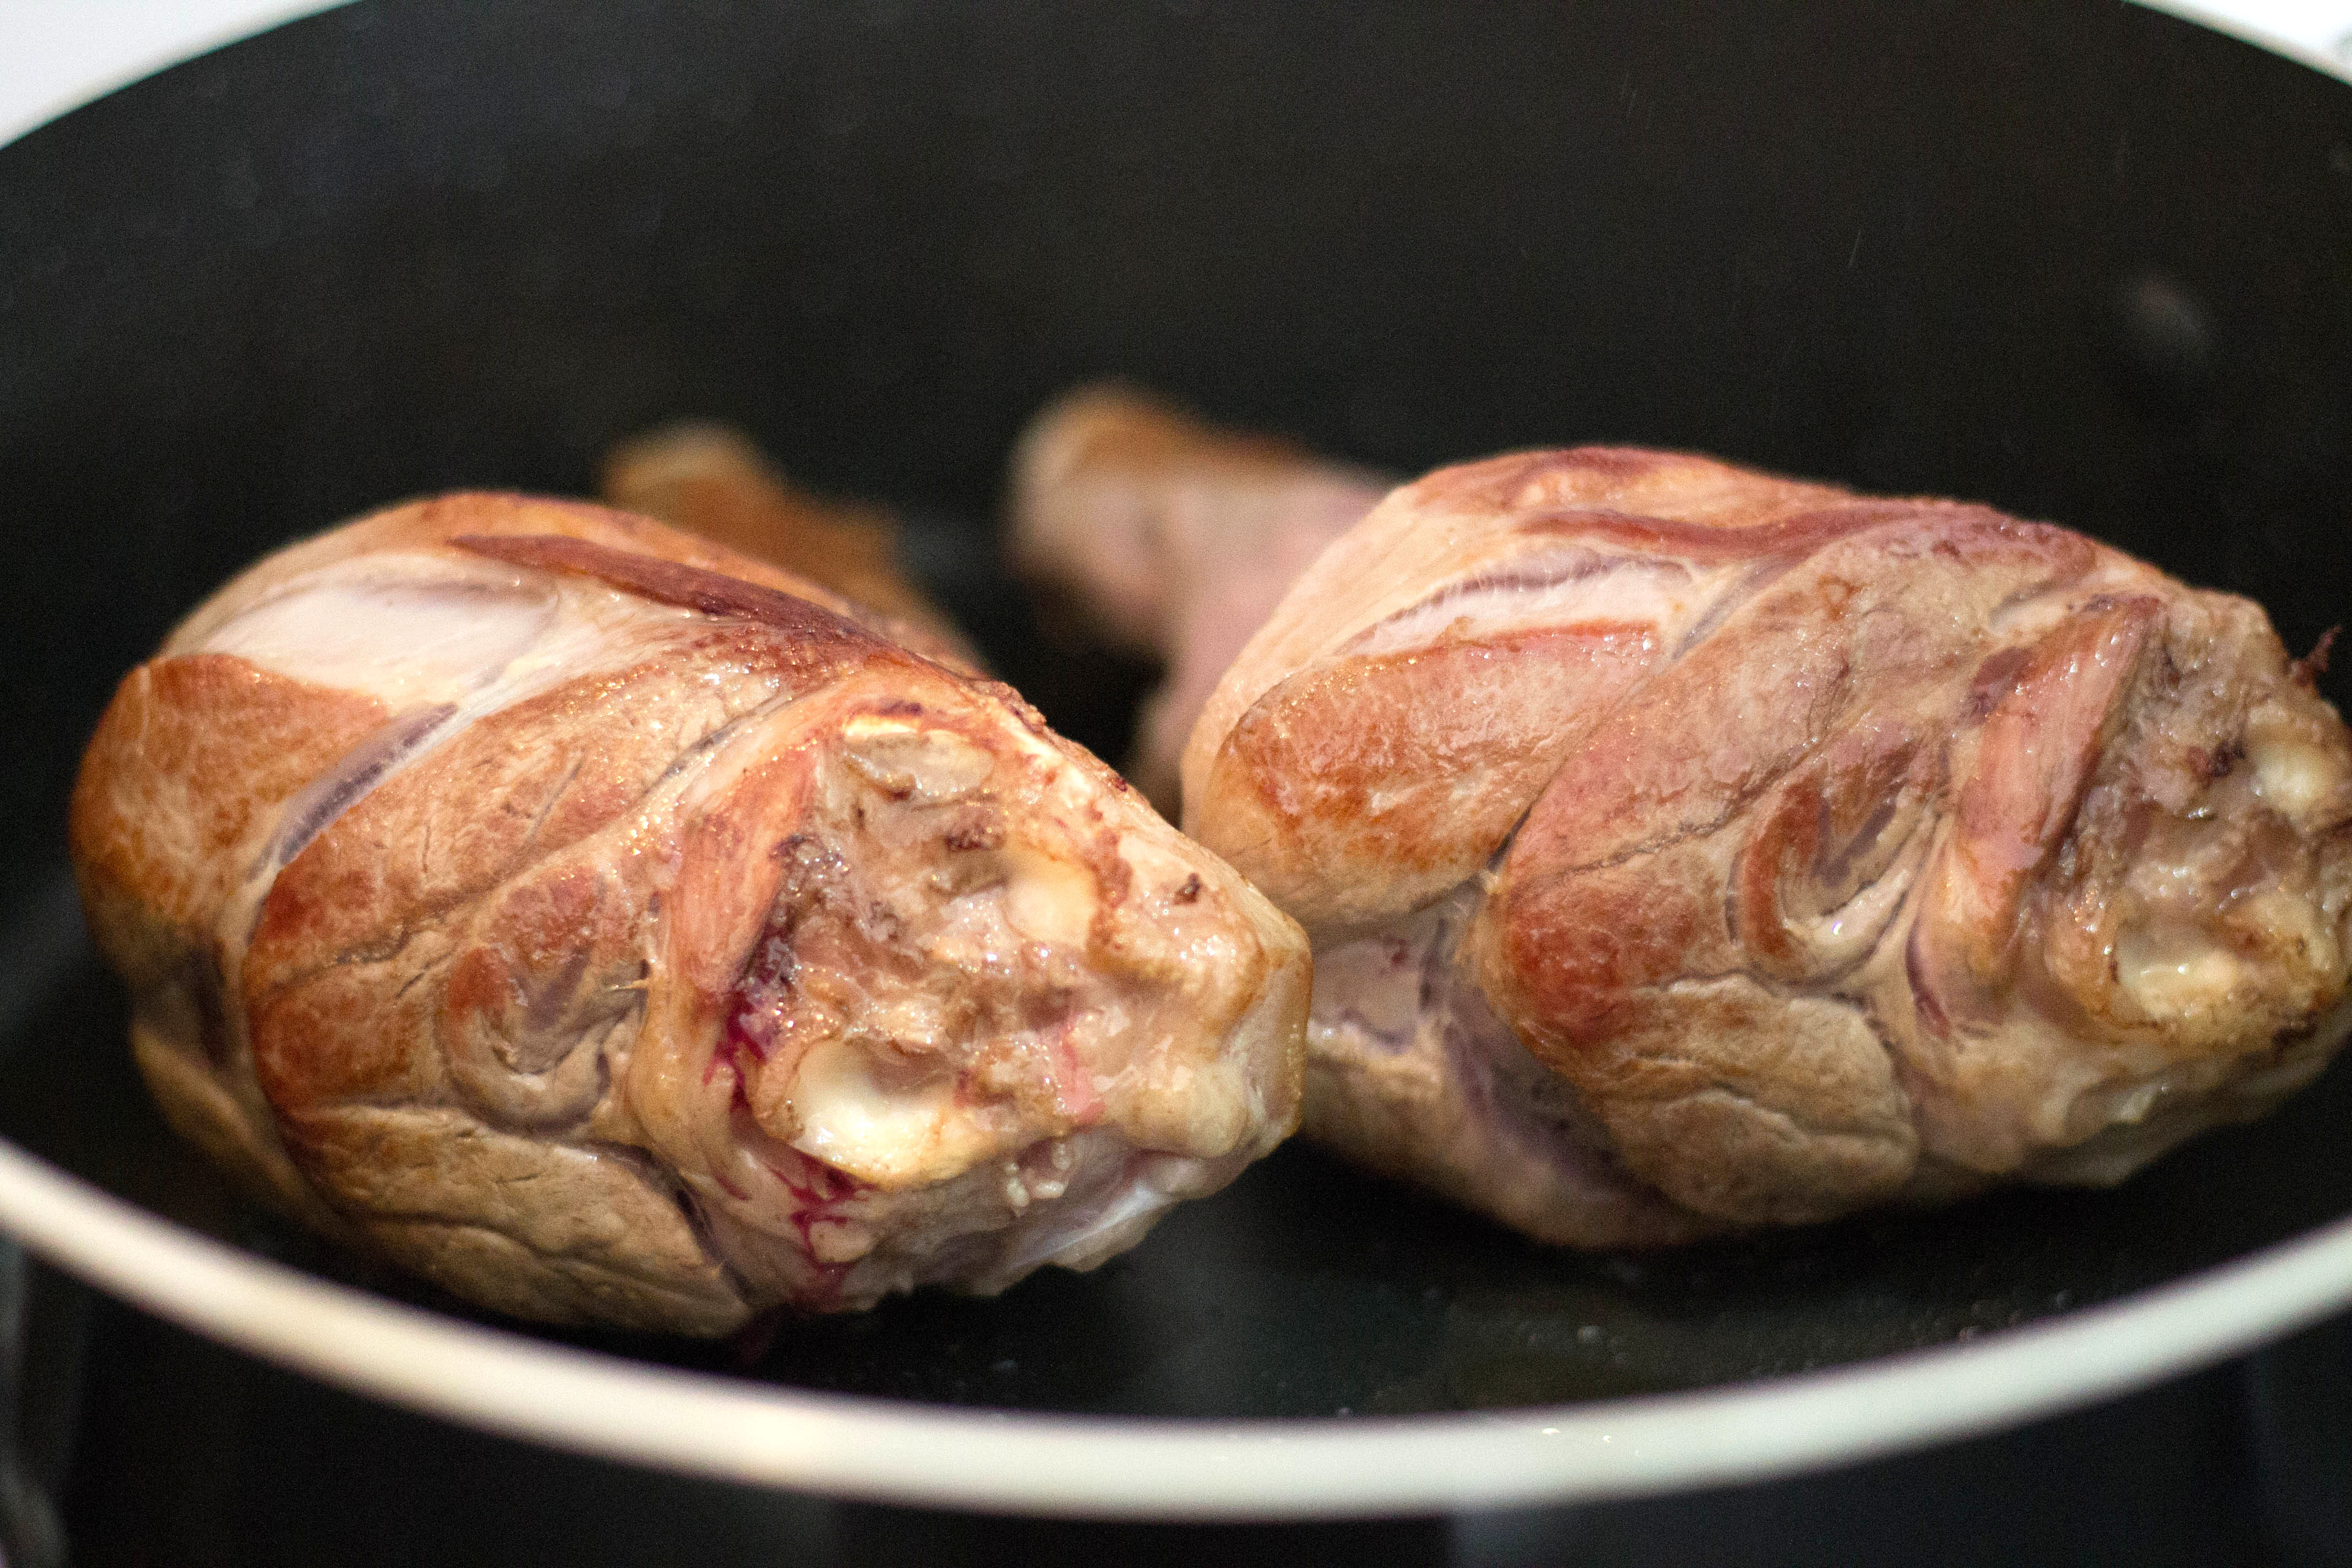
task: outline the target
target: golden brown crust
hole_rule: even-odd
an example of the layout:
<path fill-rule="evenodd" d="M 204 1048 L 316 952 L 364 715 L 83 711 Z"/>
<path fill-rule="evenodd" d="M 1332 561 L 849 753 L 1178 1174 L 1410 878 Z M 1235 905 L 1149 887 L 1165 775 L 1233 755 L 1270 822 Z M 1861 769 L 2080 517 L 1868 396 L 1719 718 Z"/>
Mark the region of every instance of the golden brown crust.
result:
<path fill-rule="evenodd" d="M 1312 928 L 1352 928 L 1424 903 L 1476 872 L 1506 841 L 1533 795 L 1582 736 L 1574 721 L 1534 725 L 1518 721 L 1524 711 L 1575 714 L 1632 683 L 1649 663 L 1641 637 L 1619 628 L 1588 626 L 1443 642 L 1415 651 L 1332 658 L 1278 684 L 1244 714 L 1220 752 L 1206 787 L 1220 842 L 1253 845 L 1249 874 L 1281 907 Z"/>
<path fill-rule="evenodd" d="M 1183 763 L 1186 828 L 1280 890 L 1279 902 L 1309 926 L 1358 924 L 1410 911 L 1470 874 L 1496 850 L 1554 763 L 1578 743 L 1580 723 L 1676 652 L 1672 641 L 1685 631 L 1654 604 L 1485 621 L 1481 610 L 1536 584 L 1569 599 L 1611 559 L 1655 553 L 1689 569 L 1652 595 L 1698 597 L 1707 573 L 1728 576 L 1871 517 L 1844 490 L 1775 479 L 1702 458 L 1613 447 L 1517 455 L 1444 469 L 1398 489 L 1312 564 L 1233 664 L 1192 730 Z M 1362 705 L 1370 722 L 1297 708 L 1326 690 Z M 1268 815 L 1261 803 L 1305 789 L 1313 796 Z"/>
<path fill-rule="evenodd" d="M 126 676 L 94 733 L 68 806 L 68 841 L 91 933 L 100 952 L 132 987 L 134 1057 L 168 1122 L 232 1173 L 249 1193 L 331 1232 L 337 1222 L 296 1174 L 248 1079 L 247 1041 L 222 994 L 220 917 L 289 798 L 384 722 L 384 706 L 375 699 L 292 680 L 231 656 L 202 655 L 146 664 Z"/>
<path fill-rule="evenodd" d="M 648 792 L 679 757 L 758 707 L 819 685 L 845 668 L 837 658 L 809 666 L 789 644 L 704 623 L 682 622 L 676 635 L 658 641 L 637 662 L 557 687 L 481 718 L 354 806 L 281 872 L 257 924 L 247 981 L 256 996 L 352 951 L 396 918 L 457 908 L 643 806 Z M 598 737 L 593 748 L 575 743 L 583 733 Z"/>
<path fill-rule="evenodd" d="M 89 898 L 134 903 L 152 922 L 192 932 L 232 891 L 233 852 L 274 821 L 275 808 L 385 721 L 384 705 L 372 697 L 324 689 L 278 675 L 229 655 L 201 655 L 143 665 L 126 677 L 99 722 L 69 805 L 68 838 Z"/>

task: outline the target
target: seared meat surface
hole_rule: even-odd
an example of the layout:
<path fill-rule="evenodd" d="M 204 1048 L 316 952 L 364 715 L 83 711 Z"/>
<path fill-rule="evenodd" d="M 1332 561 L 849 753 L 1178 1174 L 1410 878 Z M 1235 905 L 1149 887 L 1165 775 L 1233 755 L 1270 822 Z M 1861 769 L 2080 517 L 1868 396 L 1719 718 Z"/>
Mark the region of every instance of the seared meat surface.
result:
<path fill-rule="evenodd" d="M 1296 1125 L 1307 964 L 1297 929 L 1010 692 L 913 652 L 881 620 L 798 579 L 638 518 L 569 503 L 461 494 L 382 512 L 272 556 L 223 588 L 123 683 L 93 739 L 72 805 L 72 842 L 94 933 L 133 992 L 135 1057 L 172 1122 L 250 1185 L 318 1226 L 490 1307 L 528 1318 L 719 1334 L 772 1306 L 847 1310 L 921 1283 L 997 1290 L 1045 1261 L 1084 1268 L 1134 1242 L 1171 1203 L 1215 1190 Z"/>
<path fill-rule="evenodd" d="M 1942 1200 L 2002 1179 L 2107 1184 L 2203 1127 L 2257 1115 L 2317 1073 L 2352 1025 L 2352 743 L 2253 604 L 2187 587 L 2084 536 L 1953 501 L 1873 499 L 1675 454 L 1587 447 L 1446 468 L 1396 491 L 1314 563 L 1224 675 L 1192 734 L 1182 767 L 1186 825 L 1307 927 L 1317 946 L 1307 1127 L 1370 1165 L 1421 1179 L 1541 1238 L 1589 1246 L 1658 1242 L 1720 1227 L 1817 1221 L 1871 1204 Z"/>

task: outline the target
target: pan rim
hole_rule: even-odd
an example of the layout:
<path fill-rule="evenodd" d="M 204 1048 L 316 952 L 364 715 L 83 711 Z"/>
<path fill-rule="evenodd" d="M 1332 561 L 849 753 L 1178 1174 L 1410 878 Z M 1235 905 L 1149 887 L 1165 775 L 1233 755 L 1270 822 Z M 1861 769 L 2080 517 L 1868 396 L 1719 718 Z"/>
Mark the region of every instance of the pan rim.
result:
<path fill-rule="evenodd" d="M 2197 0 L 2131 0 L 2141 7 L 2187 21 L 2298 63 L 2336 79 L 2352 82 L 2352 60 L 2338 58 L 2285 37 Z"/>
<path fill-rule="evenodd" d="M 11 90 L 0 94 L 0 148 L 136 82 L 289 24 L 352 5 L 357 0 L 210 0 L 178 15 L 148 16 L 143 26 L 129 28 L 108 47 L 74 58 L 64 74 L 36 89 L 40 72 L 24 73 Z M 2352 60 L 2339 59 L 2195 0 L 2131 0 L 2139 6 L 2186 20 L 2352 83 Z"/>
<path fill-rule="evenodd" d="M 793 1389 L 641 1363 L 446 1316 L 301 1273 L 173 1224 L 0 1141 L 0 1227 L 58 1268 L 169 1321 L 343 1390 L 509 1437 L 686 1475 L 887 1503 L 1082 1518 L 1217 1521 L 1372 1517 L 1617 1499 L 1759 1481 L 1979 1436 L 2090 1404 L 2228 1358 L 2352 1305 L 2352 1215 L 2224 1265 L 2120 1300 L 1977 1339 L 1802 1374 L 1682 1394 L 1444 1415 L 1216 1421 L 1052 1415 L 942 1406 Z"/>

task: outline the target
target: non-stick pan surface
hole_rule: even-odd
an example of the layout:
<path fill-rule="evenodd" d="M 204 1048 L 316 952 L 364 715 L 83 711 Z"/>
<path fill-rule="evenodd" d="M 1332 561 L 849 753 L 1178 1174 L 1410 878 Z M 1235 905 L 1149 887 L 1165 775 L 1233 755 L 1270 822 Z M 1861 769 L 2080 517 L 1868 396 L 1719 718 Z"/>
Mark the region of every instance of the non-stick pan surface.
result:
<path fill-rule="evenodd" d="M 1112 373 L 1399 471 L 1510 447 L 1603 438 L 1688 447 L 1876 489 L 1952 493 L 2092 531 L 2197 582 L 2256 596 L 2299 648 L 2352 607 L 2352 89 L 2314 71 L 2168 17 L 2118 4 L 1525 4 L 599 5 L 368 0 L 173 69 L 0 150 L 0 523 L 15 589 L 1 630 L 16 711 L 0 818 L 13 883 L 0 1133 L 163 1215 L 332 1278 L 347 1266 L 228 1200 L 147 1109 L 128 1065 L 121 995 L 80 944 L 61 858 L 63 801 L 82 742 L 113 683 L 215 582 L 271 544 L 395 497 L 461 484 L 581 491 L 612 440 L 678 413 L 738 421 L 813 486 L 893 501 L 916 519 L 911 557 L 1050 718 L 1114 757 L 1142 673 L 1042 637 L 992 562 L 990 517 L 1010 438 L 1040 401 L 1077 379 Z M 2352 1215 L 2352 1075 L 2339 1069 L 2263 1123 L 2204 1138 L 2116 1192 L 2013 1192 L 1965 1206 L 1650 1256 L 1552 1253 L 1293 1147 L 1089 1277 L 1049 1271 L 995 1301 L 923 1295 L 859 1317 L 787 1322 L 763 1354 L 575 1340 L 735 1381 L 990 1409 L 1197 1418 L 1370 1416 L 1515 1408 L 1732 1384 L 1985 1336 L 2191 1276 Z"/>

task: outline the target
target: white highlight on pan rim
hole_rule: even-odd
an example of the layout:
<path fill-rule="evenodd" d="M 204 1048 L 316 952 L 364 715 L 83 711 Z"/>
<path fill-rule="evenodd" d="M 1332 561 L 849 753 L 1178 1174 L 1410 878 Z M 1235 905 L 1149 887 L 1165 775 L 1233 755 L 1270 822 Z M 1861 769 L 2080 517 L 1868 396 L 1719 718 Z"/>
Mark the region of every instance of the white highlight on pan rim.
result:
<path fill-rule="evenodd" d="M 0 58 L 0 146 L 118 88 L 211 50 L 308 16 L 341 8 L 342 0 L 104 0 L 104 4 L 70 4 L 64 0 L 0 0 L 0 33 L 12 46 Z M 2352 0 L 2134 0 L 2147 8 L 2176 15 L 2257 45 L 2333 75 L 2352 79 L 2352 66 L 2336 53 L 2352 33 Z"/>
<path fill-rule="evenodd" d="M 177 1324 L 349 1390 L 501 1434 L 658 1468 L 866 1500 L 1034 1514 L 1195 1520 L 1373 1516 L 1628 1497 L 1769 1478 L 1986 1433 L 2155 1383 L 2287 1334 L 2352 1301 L 2352 1217 L 2205 1273 L 2117 1301 L 1965 1342 L 1823 1372 L 1682 1394 L 1486 1413 L 1412 1417 L 1218 1422 L 1063 1416 L 951 1408 L 796 1390 L 627 1361 L 447 1317 L 299 1273 L 179 1227 L 0 1142 L 0 1226 L 54 1265 Z"/>

